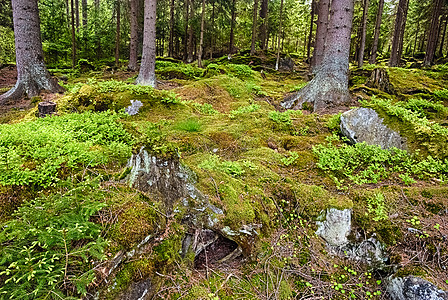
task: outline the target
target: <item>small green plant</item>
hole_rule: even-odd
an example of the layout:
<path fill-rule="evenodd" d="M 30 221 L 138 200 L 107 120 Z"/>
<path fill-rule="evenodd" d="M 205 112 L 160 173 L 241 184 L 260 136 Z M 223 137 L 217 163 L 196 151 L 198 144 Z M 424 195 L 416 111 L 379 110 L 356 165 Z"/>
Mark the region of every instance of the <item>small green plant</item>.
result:
<path fill-rule="evenodd" d="M 161 94 L 159 98 L 161 103 L 168 104 L 176 104 L 180 103 L 180 99 L 177 95 L 177 94 L 171 91 L 161 91 Z"/>
<path fill-rule="evenodd" d="M 149 152 L 163 156 L 171 156 L 177 153 L 176 147 L 171 143 L 167 140 L 167 136 L 162 129 L 170 124 L 167 120 L 162 120 L 156 123 L 148 122 L 141 126 L 137 129 L 140 135 L 139 140 L 146 148 Z"/>
<path fill-rule="evenodd" d="M 240 116 L 242 116 L 258 110 L 262 107 L 261 106 L 257 104 L 253 104 L 246 106 L 242 106 L 235 110 L 230 111 L 229 116 L 230 119 L 234 119 Z"/>
<path fill-rule="evenodd" d="M 198 120 L 196 119 L 188 119 L 180 122 L 175 125 L 175 128 L 182 131 L 193 132 L 198 132 L 200 131 L 202 127 Z"/>
<path fill-rule="evenodd" d="M 298 110 L 297 111 L 293 110 L 288 110 L 284 112 L 273 111 L 269 112 L 268 116 L 270 120 L 272 120 L 276 125 L 278 129 L 282 130 L 287 129 L 291 129 L 291 128 L 293 124 L 291 117 L 297 116 L 301 116 L 303 114 L 302 111 Z"/>
<path fill-rule="evenodd" d="M 260 86 L 252 82 L 248 82 L 247 84 L 246 82 L 246 88 L 252 93 L 253 93 L 258 96 L 266 96 L 268 95 L 265 91 L 264 92 Z"/>
<path fill-rule="evenodd" d="M 299 156 L 299 154 L 297 152 L 293 151 L 289 151 L 289 155 L 290 156 L 281 158 L 282 163 L 286 166 L 289 166 L 293 164 L 298 160 Z"/>
<path fill-rule="evenodd" d="M 208 103 L 201 104 L 197 103 L 193 103 L 192 105 L 196 110 L 202 114 L 207 115 L 213 115 L 219 113 L 218 111 L 214 109 L 212 105 Z"/>
<path fill-rule="evenodd" d="M 328 120 L 326 124 L 327 128 L 334 132 L 338 132 L 340 129 L 341 117 L 342 113 L 337 113 L 339 114 L 332 115 Z"/>
<path fill-rule="evenodd" d="M 434 96 L 435 95 L 437 99 L 443 100 L 447 100 L 448 98 L 448 89 L 441 89 L 443 90 L 438 90 L 434 92 Z M 444 64 L 447 65 L 448 65 L 448 64 Z"/>
<path fill-rule="evenodd" d="M 248 168 L 252 170 L 257 167 L 252 164 L 248 164 L 245 162 L 242 163 L 234 161 L 222 161 L 218 155 L 212 155 L 207 159 L 202 162 L 202 163 L 198 165 L 199 168 L 211 170 L 216 170 L 224 172 L 232 176 L 237 177 L 243 175 L 245 172 L 244 167 Z"/>
<path fill-rule="evenodd" d="M 236 77 L 243 80 L 253 78 L 254 74 L 254 72 L 248 65 L 236 64 L 229 64 L 226 66 L 230 74 L 232 74 Z"/>
<path fill-rule="evenodd" d="M 382 221 L 388 219 L 386 212 L 384 195 L 383 194 L 378 192 L 379 193 L 375 193 L 373 197 L 371 197 L 367 198 L 367 207 L 368 213 L 373 215 L 373 220 L 377 222 Z"/>
<path fill-rule="evenodd" d="M 411 224 L 415 227 L 420 227 L 421 222 L 420 221 L 418 217 L 419 216 L 414 216 L 410 219 L 406 219 L 406 223 L 407 222 Z"/>
<path fill-rule="evenodd" d="M 301 83 L 292 87 L 290 90 L 290 92 L 295 92 L 299 91 L 308 84 L 306 83 L 308 82 L 303 82 L 305 83 Z"/>

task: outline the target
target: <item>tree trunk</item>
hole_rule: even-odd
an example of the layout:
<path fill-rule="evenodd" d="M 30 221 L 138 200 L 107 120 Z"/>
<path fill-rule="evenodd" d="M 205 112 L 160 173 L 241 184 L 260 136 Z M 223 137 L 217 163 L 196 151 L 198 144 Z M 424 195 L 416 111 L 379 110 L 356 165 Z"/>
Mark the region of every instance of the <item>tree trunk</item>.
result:
<path fill-rule="evenodd" d="M 75 26 L 75 19 L 74 4 L 74 0 L 71 0 L 71 27 L 72 45 L 72 68 L 75 68 L 76 64 L 76 45 Z"/>
<path fill-rule="evenodd" d="M 310 62 L 310 52 L 312 39 L 313 33 L 314 18 L 315 10 L 315 0 L 312 0 L 311 7 L 311 16 L 310 25 L 310 29 L 308 37 L 307 52 L 307 61 Z"/>
<path fill-rule="evenodd" d="M 120 47 L 120 29 L 121 17 L 120 19 L 121 12 L 121 8 L 120 1 L 122 0 L 116 0 L 116 34 L 115 53 L 115 65 L 118 66 L 119 66 L 119 57 L 120 51 L 119 53 Z"/>
<path fill-rule="evenodd" d="M 382 68 L 377 68 L 373 70 L 371 75 L 369 79 L 367 80 L 366 85 L 367 86 L 377 89 L 390 94 L 393 94 L 394 92 L 393 86 L 390 83 L 389 76 L 386 69 Z"/>
<path fill-rule="evenodd" d="M 155 47 L 156 40 L 156 0 L 145 0 L 144 15 L 144 25 L 143 42 L 142 59 L 139 74 L 136 80 L 136 83 L 142 85 L 148 85 L 156 88 L 155 64 L 156 52 L 156 45 Z"/>
<path fill-rule="evenodd" d="M 87 0 L 82 0 L 82 16 L 83 26 L 86 27 L 88 22 L 88 11 Z"/>
<path fill-rule="evenodd" d="M 186 0 L 184 6 L 185 4 L 185 25 L 184 44 L 184 53 L 183 58 L 184 62 L 186 62 L 188 57 L 188 37 L 189 19 L 189 9 L 190 1 L 188 0 Z"/>
<path fill-rule="evenodd" d="M 311 72 L 315 73 L 315 71 L 319 69 L 322 62 L 323 62 L 324 56 L 323 58 L 324 53 L 326 37 L 327 33 L 329 12 L 329 8 L 330 0 L 320 0 L 318 4 L 318 16 L 316 34 L 314 50 L 313 55 L 311 62 Z"/>
<path fill-rule="evenodd" d="M 129 60 L 128 69 L 133 71 L 137 70 L 138 43 L 138 7 L 139 1 L 137 0 L 130 0 L 130 56 Z"/>
<path fill-rule="evenodd" d="M 201 23 L 200 44 L 199 46 L 198 61 L 198 67 L 201 68 L 202 68 L 202 64 L 203 46 L 204 31 L 205 19 L 205 0 L 203 0 L 202 3 Z"/>
<path fill-rule="evenodd" d="M 190 21 L 188 33 L 188 51 L 187 62 L 190 63 L 194 60 L 194 50 L 195 48 L 194 43 L 194 39 L 193 20 L 195 11 L 194 10 L 194 0 L 190 0 L 190 15 L 189 17 Z"/>
<path fill-rule="evenodd" d="M 281 105 L 288 109 L 301 109 L 303 104 L 306 103 L 313 105 L 314 111 L 319 112 L 327 108 L 349 103 L 351 99 L 348 88 L 348 79 L 351 31 L 354 5 L 354 0 L 333 0 L 331 4 L 331 12 L 327 35 L 326 46 L 324 56 L 324 62 L 314 78 L 301 90 L 295 94 L 284 99 Z"/>
<path fill-rule="evenodd" d="M 75 12 L 76 24 L 76 28 L 78 32 L 79 30 L 80 21 L 79 6 L 79 0 L 75 0 Z"/>
<path fill-rule="evenodd" d="M 175 23 L 174 20 L 175 4 L 174 0 L 171 0 L 170 5 L 170 27 L 169 46 L 168 55 L 169 57 L 173 57 L 174 55 L 174 27 Z"/>
<path fill-rule="evenodd" d="M 378 50 L 378 46 L 380 31 L 382 21 L 382 17 L 384 6 L 384 0 L 379 0 L 378 9 L 376 20 L 374 38 L 372 47 L 371 54 L 369 61 L 370 64 L 375 64 L 376 62 L 377 54 Z"/>
<path fill-rule="evenodd" d="M 281 0 L 280 11 L 279 22 L 278 39 L 277 60 L 276 58 L 276 62 L 275 69 L 277 72 L 279 68 L 280 52 L 280 48 L 281 49 L 280 45 L 282 29 L 283 11 L 283 5 L 284 1 L 282 0 Z"/>
<path fill-rule="evenodd" d="M 267 20 L 268 12 L 268 0 L 261 0 L 261 4 L 260 13 L 259 17 L 260 17 L 259 35 L 260 43 L 261 48 L 263 51 L 267 49 L 267 42 L 266 44 L 267 36 L 267 26 L 268 18 Z"/>
<path fill-rule="evenodd" d="M 445 20 L 444 25 L 443 33 L 442 34 L 441 41 L 439 49 L 438 54 L 439 57 L 443 57 L 443 47 L 445 40 L 446 33 L 447 27 L 448 18 L 448 14 L 446 14 L 444 20 Z"/>
<path fill-rule="evenodd" d="M 24 96 L 32 97 L 38 95 L 40 91 L 44 90 L 50 92 L 61 92 L 65 89 L 58 85 L 56 81 L 51 78 L 45 66 L 41 40 L 40 23 L 37 1 L 33 0 L 12 0 L 13 19 L 14 27 L 17 71 L 18 75 L 16 84 L 11 90 L 0 96 L 0 105 L 6 105 Z"/>
<path fill-rule="evenodd" d="M 396 16 L 394 32 L 392 45 L 391 54 L 389 62 L 389 66 L 394 67 L 399 65 L 401 59 L 401 55 L 399 50 L 402 45 L 400 45 L 400 40 L 402 44 L 404 32 L 404 26 L 406 22 L 406 18 L 408 6 L 408 0 L 399 0 Z"/>
<path fill-rule="evenodd" d="M 401 29 L 399 45 L 398 50 L 398 56 L 399 60 L 398 63 L 401 63 L 401 59 L 403 51 L 404 41 L 404 37 L 407 19 L 407 15 L 409 6 L 409 0 L 407 0 L 406 3 L 406 5 L 403 16 L 403 20 Z"/>
<path fill-rule="evenodd" d="M 361 39 L 359 51 L 358 56 L 358 67 L 361 68 L 363 67 L 364 54 L 365 48 L 366 39 L 367 23 L 368 12 L 369 4 L 369 0 L 364 0 L 364 6 L 362 26 Z"/>
<path fill-rule="evenodd" d="M 214 29 L 215 11 L 215 3 L 213 0 L 212 7 L 212 13 L 210 22 L 211 26 L 211 31 L 209 35 L 210 35 L 210 59 L 214 58 L 213 57 L 213 53 L 214 47 L 213 39 L 215 30 Z"/>
<path fill-rule="evenodd" d="M 254 0 L 253 20 L 252 29 L 252 33 L 251 50 L 250 55 L 254 55 L 255 53 L 255 46 L 257 30 L 257 25 L 258 7 L 258 0 Z"/>
<path fill-rule="evenodd" d="M 436 49 L 439 31 L 439 22 L 440 14 L 443 2 L 442 0 L 433 0 L 433 4 L 431 18 L 431 22 L 426 50 L 425 57 L 423 63 L 424 66 L 428 66 L 432 65 L 434 61 L 434 57 Z"/>
<path fill-rule="evenodd" d="M 232 5 L 231 22 L 230 33 L 229 50 L 229 54 L 233 54 L 234 50 L 234 30 L 236 19 L 236 0 L 232 0 Z"/>
<path fill-rule="evenodd" d="M 415 38 L 414 43 L 412 54 L 413 58 L 415 55 L 415 51 L 417 44 L 418 35 L 420 26 L 420 21 L 418 21 L 416 30 L 415 34 Z"/>

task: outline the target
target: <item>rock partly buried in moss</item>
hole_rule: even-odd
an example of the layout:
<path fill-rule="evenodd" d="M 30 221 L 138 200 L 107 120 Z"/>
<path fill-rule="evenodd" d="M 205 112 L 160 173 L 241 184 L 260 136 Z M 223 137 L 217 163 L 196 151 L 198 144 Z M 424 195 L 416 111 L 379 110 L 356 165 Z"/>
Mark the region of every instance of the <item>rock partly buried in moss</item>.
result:
<path fill-rule="evenodd" d="M 431 283 L 423 279 L 416 277 L 412 276 L 408 276 L 400 279 L 400 277 L 389 280 L 387 287 L 387 291 L 389 295 L 392 300 L 448 300 L 448 293 L 444 291 L 439 289 Z"/>
<path fill-rule="evenodd" d="M 365 142 L 370 145 L 377 145 L 384 149 L 395 147 L 406 151 L 407 147 L 406 139 L 397 132 L 389 128 L 383 123 L 383 119 L 379 117 L 375 110 L 368 108 L 356 108 L 341 114 L 341 123 L 340 127 L 343 135 L 353 144 L 358 143 Z"/>
<path fill-rule="evenodd" d="M 321 214 L 317 222 L 318 228 L 316 234 L 322 237 L 329 245 L 334 246 L 341 246 L 345 245 L 349 242 L 347 237 L 350 233 L 351 229 L 351 219 L 352 211 L 349 209 L 340 210 L 333 208 L 328 208 L 325 215 Z"/>

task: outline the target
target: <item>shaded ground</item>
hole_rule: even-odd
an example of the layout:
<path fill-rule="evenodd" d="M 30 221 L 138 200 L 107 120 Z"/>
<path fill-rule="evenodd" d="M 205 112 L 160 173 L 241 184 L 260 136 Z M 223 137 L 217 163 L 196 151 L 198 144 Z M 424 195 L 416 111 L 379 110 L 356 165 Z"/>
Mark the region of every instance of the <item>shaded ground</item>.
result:
<path fill-rule="evenodd" d="M 6 92 L 7 90 L 15 85 L 17 78 L 17 70 L 15 66 L 16 65 L 8 65 L 0 69 L 0 93 Z"/>

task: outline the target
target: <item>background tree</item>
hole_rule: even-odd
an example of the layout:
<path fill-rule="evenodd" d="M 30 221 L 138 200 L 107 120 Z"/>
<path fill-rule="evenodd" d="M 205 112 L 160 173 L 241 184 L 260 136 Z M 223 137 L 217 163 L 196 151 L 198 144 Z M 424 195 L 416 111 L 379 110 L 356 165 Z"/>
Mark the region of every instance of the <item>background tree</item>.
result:
<path fill-rule="evenodd" d="M 364 0 L 364 5 L 362 22 L 361 37 L 358 58 L 358 67 L 362 69 L 363 64 L 365 47 L 366 42 L 367 22 L 368 16 L 369 0 Z"/>
<path fill-rule="evenodd" d="M 378 9 L 375 24 L 375 28 L 373 42 L 371 51 L 371 55 L 369 59 L 369 63 L 371 64 L 375 64 L 376 62 L 377 55 L 378 49 L 378 45 L 381 27 L 383 11 L 384 7 L 384 0 L 379 0 L 378 5 Z"/>
<path fill-rule="evenodd" d="M 409 0 L 399 0 L 397 8 L 394 33 L 393 38 L 391 53 L 389 62 L 389 66 L 394 67 L 399 65 L 401 59 L 401 55 L 403 46 L 404 32 L 405 27 L 408 8 Z"/>
<path fill-rule="evenodd" d="M 130 41 L 129 60 L 128 69 L 134 71 L 137 69 L 138 43 L 138 7 L 139 1 L 137 0 L 130 0 Z"/>
<path fill-rule="evenodd" d="M 142 85 L 148 85 L 154 87 L 156 86 L 155 66 L 156 50 L 156 9 L 157 5 L 156 0 L 145 0 L 144 7 L 144 25 L 143 42 L 142 59 L 139 74 L 136 80 L 136 83 Z"/>
<path fill-rule="evenodd" d="M 38 95 L 40 91 L 44 90 L 50 92 L 59 92 L 64 91 L 62 87 L 58 85 L 56 81 L 51 78 L 45 66 L 43 59 L 43 53 L 40 32 L 40 24 L 38 7 L 36 0 L 13 0 L 12 5 L 16 51 L 16 61 L 18 76 L 16 84 L 10 91 L 0 96 L 0 105 L 4 105 L 10 101 L 18 99 L 24 96 L 32 97 Z"/>
<path fill-rule="evenodd" d="M 433 64 L 437 43 L 439 35 L 439 20 L 441 12 L 442 6 L 444 0 L 432 0 L 432 5 L 431 24 L 429 29 L 428 42 L 426 48 L 426 52 L 423 64 L 426 66 Z"/>
<path fill-rule="evenodd" d="M 320 67 L 321 62 L 322 63 L 324 54 L 325 44 L 327 33 L 329 12 L 329 8 L 330 0 L 320 0 L 318 4 L 318 18 L 317 23 L 315 45 L 313 55 L 311 62 L 311 71 L 313 72 Z"/>

